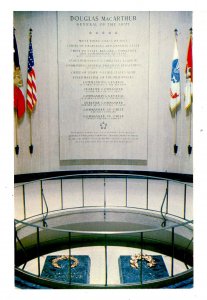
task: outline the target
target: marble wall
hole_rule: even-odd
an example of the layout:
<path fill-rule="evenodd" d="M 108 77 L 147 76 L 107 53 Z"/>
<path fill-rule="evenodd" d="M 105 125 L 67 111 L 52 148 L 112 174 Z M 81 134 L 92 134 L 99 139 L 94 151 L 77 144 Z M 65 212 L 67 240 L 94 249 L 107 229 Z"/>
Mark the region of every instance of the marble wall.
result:
<path fill-rule="evenodd" d="M 56 12 L 14 12 L 14 23 L 24 84 L 23 90 L 26 94 L 27 61 L 28 51 L 28 38 L 29 28 L 33 28 L 33 45 L 37 83 L 37 92 L 38 102 L 32 117 L 32 127 L 34 151 L 32 155 L 29 153 L 30 135 L 29 117 L 27 113 L 18 125 L 18 135 L 20 150 L 19 155 L 15 157 L 15 174 L 69 170 L 97 169 L 104 170 L 141 170 L 193 174 L 192 155 L 188 155 L 187 149 L 189 137 L 189 126 L 190 118 L 186 114 L 183 103 L 183 94 L 185 83 L 185 77 L 184 73 L 189 36 L 189 29 L 192 25 L 192 13 L 183 11 L 177 12 L 149 12 L 149 49 L 148 58 L 149 64 L 148 101 L 148 112 L 147 161 L 117 160 L 109 160 L 61 161 L 59 147 L 59 97 L 60 93 L 58 82 L 59 78 L 58 67 L 58 38 L 57 34 L 58 16 Z M 175 156 L 173 150 L 175 121 L 171 116 L 169 109 L 169 95 L 171 67 L 174 43 L 174 28 L 178 28 L 178 47 L 180 59 L 182 99 L 181 106 L 177 113 L 177 138 L 178 152 Z M 191 118 L 191 127 L 193 126 Z"/>

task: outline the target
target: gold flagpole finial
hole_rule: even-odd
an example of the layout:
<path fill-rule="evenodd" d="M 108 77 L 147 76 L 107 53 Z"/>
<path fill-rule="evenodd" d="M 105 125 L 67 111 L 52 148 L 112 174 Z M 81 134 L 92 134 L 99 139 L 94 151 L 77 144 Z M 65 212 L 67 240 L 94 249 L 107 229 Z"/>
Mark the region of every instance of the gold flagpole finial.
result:
<path fill-rule="evenodd" d="M 190 35 L 192 35 L 192 31 L 193 31 L 191 27 L 189 30 L 190 31 Z"/>

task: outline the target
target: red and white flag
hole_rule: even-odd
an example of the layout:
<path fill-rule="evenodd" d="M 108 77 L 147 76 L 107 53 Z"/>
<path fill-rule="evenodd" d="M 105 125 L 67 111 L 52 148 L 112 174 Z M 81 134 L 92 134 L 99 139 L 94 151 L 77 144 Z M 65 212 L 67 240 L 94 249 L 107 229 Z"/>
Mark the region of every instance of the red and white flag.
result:
<path fill-rule="evenodd" d="M 15 31 L 14 30 L 13 37 L 14 55 L 14 97 L 14 108 L 16 109 L 17 115 L 18 118 L 22 118 L 24 116 L 25 110 L 25 99 L 22 90 L 23 83 L 20 65 L 19 60 L 18 49 L 15 35 Z"/>
<path fill-rule="evenodd" d="M 185 104 L 185 108 L 186 110 L 190 108 L 192 104 L 193 96 L 193 65 L 192 48 L 192 34 L 190 34 L 190 38 L 188 47 L 187 58 L 185 73 L 186 73 L 186 83 L 184 95 Z"/>
<path fill-rule="evenodd" d="M 171 112 L 174 112 L 177 108 L 179 105 L 181 100 L 180 95 L 180 74 L 179 57 L 178 53 L 177 40 L 175 35 L 175 38 L 174 49 L 173 56 L 171 72 L 171 78 L 170 97 L 170 108 Z"/>
<path fill-rule="evenodd" d="M 27 105 L 28 109 L 32 112 L 35 106 L 37 101 L 36 92 L 36 78 L 34 66 L 34 59 L 33 55 L 32 40 L 30 35 L 29 49 L 28 58 L 28 67 L 27 86 L 27 98 L 26 96 Z"/>

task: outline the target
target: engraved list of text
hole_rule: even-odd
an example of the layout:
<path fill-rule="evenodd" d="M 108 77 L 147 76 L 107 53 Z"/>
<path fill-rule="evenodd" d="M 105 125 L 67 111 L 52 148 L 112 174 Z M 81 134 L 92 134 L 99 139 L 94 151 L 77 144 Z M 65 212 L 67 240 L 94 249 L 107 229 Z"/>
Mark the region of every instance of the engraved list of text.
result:
<path fill-rule="evenodd" d="M 60 133 L 60 160 L 104 159 L 147 160 L 147 129 L 148 97 L 148 74 L 149 20 L 148 13 L 141 12 L 58 12 L 58 56 L 59 78 L 59 111 Z"/>

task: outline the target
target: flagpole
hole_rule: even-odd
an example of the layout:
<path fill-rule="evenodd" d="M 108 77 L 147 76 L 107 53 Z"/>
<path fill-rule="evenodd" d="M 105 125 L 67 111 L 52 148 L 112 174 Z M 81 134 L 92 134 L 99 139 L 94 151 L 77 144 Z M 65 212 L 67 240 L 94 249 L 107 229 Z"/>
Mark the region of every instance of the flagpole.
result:
<path fill-rule="evenodd" d="M 33 147 L 34 149 L 32 142 L 32 113 L 33 112 L 29 111 L 30 126 L 30 142 L 29 151 L 31 155 L 33 152 Z M 29 43 L 31 42 L 32 38 L 32 30 L 30 27 L 29 32 Z"/>
<path fill-rule="evenodd" d="M 17 126 L 18 126 L 17 117 L 17 110 L 15 110 L 15 144 L 16 142 L 15 151 L 16 155 L 20 154 L 19 153 L 18 137 Z M 15 31 L 16 31 L 15 27 L 13 27 L 13 32 L 15 36 Z"/>
<path fill-rule="evenodd" d="M 18 137 L 18 123 L 17 108 L 15 110 L 15 144 L 16 142 L 15 151 L 16 155 L 20 154 L 19 153 Z M 13 43 L 14 51 L 14 72 L 15 70 L 15 60 L 16 56 L 15 55 L 15 51 L 17 50 L 17 46 L 16 42 L 15 33 L 16 30 L 14 26 L 13 28 L 13 32 L 15 44 L 13 41 L 14 45 Z M 15 76 L 14 78 L 14 85 L 15 83 Z M 16 54 L 17 54 L 18 57 L 18 50 Z M 15 97 L 15 93 L 14 91 L 14 95 Z"/>
<path fill-rule="evenodd" d="M 18 124 L 17 112 L 15 109 L 15 143 L 16 141 L 15 152 L 17 156 L 19 153 L 18 137 L 18 128 L 17 130 Z"/>
<path fill-rule="evenodd" d="M 31 155 L 33 152 L 33 147 L 34 149 L 32 142 L 32 114 L 33 113 L 29 112 L 30 126 L 30 143 L 29 150 Z"/>
<path fill-rule="evenodd" d="M 175 126 L 174 133 L 174 154 L 176 154 L 178 150 L 177 139 L 177 106 L 175 109 L 175 116 L 174 114 L 175 119 L 174 126 Z M 177 31 L 176 27 L 174 31 L 175 35 L 176 42 L 177 44 L 177 40 L 178 30 Z"/>
<path fill-rule="evenodd" d="M 178 150 L 177 139 L 177 108 L 175 111 L 174 120 L 175 118 L 174 123 L 174 153 L 176 154 Z"/>
<path fill-rule="evenodd" d="M 191 115 L 192 117 L 191 112 L 191 107 L 189 110 L 189 127 L 188 142 L 188 154 L 190 155 L 192 151 L 191 140 L 191 124 L 192 126 L 191 122 L 192 120 Z"/>
<path fill-rule="evenodd" d="M 189 127 L 188 142 L 188 154 L 190 155 L 192 151 L 191 140 L 191 123 L 192 119 L 191 121 L 192 117 L 192 108 L 190 105 L 189 112 Z M 192 28 L 189 29 L 190 33 L 190 39 L 192 36 Z M 191 98 L 191 95 L 190 96 Z M 192 102 L 192 99 L 191 100 Z"/>

